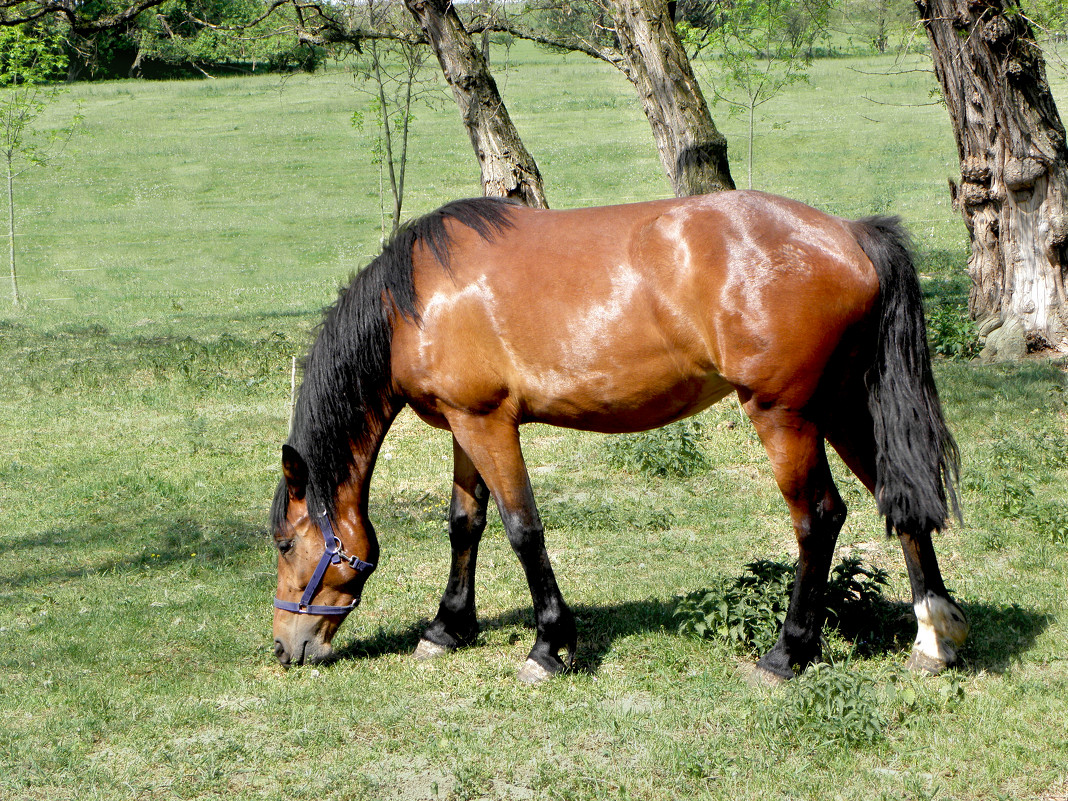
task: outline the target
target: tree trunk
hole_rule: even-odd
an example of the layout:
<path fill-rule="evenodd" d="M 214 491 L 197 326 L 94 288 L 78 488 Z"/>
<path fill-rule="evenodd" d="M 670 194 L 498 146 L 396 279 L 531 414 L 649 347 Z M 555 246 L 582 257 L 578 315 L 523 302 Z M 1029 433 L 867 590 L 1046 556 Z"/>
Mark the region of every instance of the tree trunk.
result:
<path fill-rule="evenodd" d="M 407 7 L 420 26 L 436 55 L 446 79 L 452 89 L 480 165 L 483 191 L 484 195 L 515 198 L 530 206 L 547 208 L 540 172 L 534 160 L 524 146 L 506 108 L 481 52 L 460 20 L 450 0 L 405 0 Z"/>
<path fill-rule="evenodd" d="M 715 126 L 664 0 L 618 0 L 611 3 L 615 29 L 622 57 L 620 67 L 635 86 L 655 139 L 663 166 L 678 197 L 735 188 L 728 165 L 726 139 Z"/>
<path fill-rule="evenodd" d="M 954 205 L 961 212 L 971 237 L 972 249 L 968 270 L 972 283 L 969 306 L 983 333 L 1002 326 L 1023 328 L 1032 344 L 1068 350 L 1068 307 L 1064 293 L 1068 261 L 1068 155 L 1064 129 L 1046 79 L 1044 60 L 1017 0 L 915 0 L 930 38 L 934 66 L 951 116 L 961 164 L 961 183 L 949 182 Z"/>
<path fill-rule="evenodd" d="M 12 301 L 14 305 L 18 305 L 20 300 L 17 283 L 15 253 L 15 227 L 13 181 L 14 177 L 11 154 L 8 152 L 6 162 L 6 182 L 8 206 L 9 254 L 10 273 L 12 290 Z"/>

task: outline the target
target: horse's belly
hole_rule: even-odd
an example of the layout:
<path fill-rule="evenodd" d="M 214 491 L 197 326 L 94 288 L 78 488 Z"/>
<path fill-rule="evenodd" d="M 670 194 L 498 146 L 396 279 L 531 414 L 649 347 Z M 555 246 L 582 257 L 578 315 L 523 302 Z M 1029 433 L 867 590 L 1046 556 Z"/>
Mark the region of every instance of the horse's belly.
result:
<path fill-rule="evenodd" d="M 630 372 L 595 373 L 579 376 L 556 373 L 543 374 L 524 391 L 521 403 L 524 422 L 536 422 L 606 433 L 621 433 L 653 429 L 700 412 L 733 391 L 734 387 L 715 372 L 689 376 L 665 375 L 654 381 L 637 368 Z"/>

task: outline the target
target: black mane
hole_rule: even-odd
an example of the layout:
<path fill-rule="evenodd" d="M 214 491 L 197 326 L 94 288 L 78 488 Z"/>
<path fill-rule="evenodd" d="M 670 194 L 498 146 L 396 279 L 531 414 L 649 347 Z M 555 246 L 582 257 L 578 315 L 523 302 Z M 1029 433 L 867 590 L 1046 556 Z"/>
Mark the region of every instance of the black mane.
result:
<path fill-rule="evenodd" d="M 419 323 L 420 308 L 413 281 L 412 250 L 419 241 L 431 250 L 444 269 L 449 269 L 450 239 L 444 221 L 448 217 L 474 230 L 488 240 L 510 226 L 510 201 L 494 198 L 476 198 L 452 202 L 402 227 L 376 258 L 341 289 L 337 301 L 325 311 L 314 343 L 303 363 L 303 376 L 288 444 L 299 452 L 309 467 L 308 500 L 310 514 L 333 513 L 337 488 L 349 478 L 353 462 L 353 449 L 367 446 L 373 431 L 367 423 L 382 419 L 391 373 L 390 355 L 395 311 L 407 320 Z M 277 531 L 286 517 L 287 494 L 283 480 L 276 493 L 271 514 L 271 529 Z"/>

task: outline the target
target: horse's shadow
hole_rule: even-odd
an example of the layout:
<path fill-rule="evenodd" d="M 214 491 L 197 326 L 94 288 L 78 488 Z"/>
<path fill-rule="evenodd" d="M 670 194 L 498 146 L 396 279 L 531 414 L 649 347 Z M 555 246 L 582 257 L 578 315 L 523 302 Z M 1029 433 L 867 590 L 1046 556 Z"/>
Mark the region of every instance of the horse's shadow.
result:
<path fill-rule="evenodd" d="M 961 604 L 973 627 L 957 668 L 968 673 L 1004 673 L 1034 646 L 1036 640 L 1054 620 L 1053 616 L 1014 604 L 1010 605 L 974 602 Z M 596 675 L 616 641 L 633 635 L 661 632 L 677 635 L 676 600 L 647 599 L 600 605 L 577 605 L 571 608 L 576 618 L 579 642 L 574 671 Z M 866 624 L 833 619 L 828 625 L 854 646 L 854 653 L 861 658 L 875 658 L 895 653 L 907 654 L 917 631 L 911 605 L 884 599 L 877 602 Z M 373 635 L 357 639 L 337 651 L 336 658 L 342 661 L 370 659 L 413 652 L 428 621 L 422 620 L 398 629 L 379 628 Z M 479 621 L 483 633 L 506 628 L 522 627 L 533 643 L 535 622 L 530 608 L 516 608 Z M 480 648 L 484 640 L 481 636 L 471 648 Z"/>
<path fill-rule="evenodd" d="M 671 619 L 677 602 L 651 599 L 603 605 L 576 605 L 571 607 L 576 619 L 579 640 L 574 670 L 579 672 L 596 673 L 616 640 L 632 635 L 656 631 L 675 630 Z M 373 659 L 387 655 L 409 653 L 414 650 L 427 624 L 426 619 L 398 629 L 380 628 L 370 636 L 357 639 L 336 651 L 335 658 L 340 661 Z M 532 644 L 536 627 L 532 610 L 528 608 L 516 608 L 492 617 L 480 618 L 479 623 L 482 634 L 470 648 L 482 647 L 485 633 L 501 629 L 520 627 L 529 633 L 529 638 Z"/>

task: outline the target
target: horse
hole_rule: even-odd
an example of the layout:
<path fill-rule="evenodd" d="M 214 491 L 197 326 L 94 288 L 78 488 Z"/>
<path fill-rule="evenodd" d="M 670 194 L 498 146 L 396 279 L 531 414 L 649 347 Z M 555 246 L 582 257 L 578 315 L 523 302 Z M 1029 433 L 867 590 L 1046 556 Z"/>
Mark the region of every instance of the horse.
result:
<path fill-rule="evenodd" d="M 284 667 L 330 660 L 334 633 L 355 606 L 379 556 L 379 541 L 368 515 L 368 492 L 377 454 L 395 416 L 407 405 L 427 424 L 451 432 L 454 458 L 449 527 L 451 566 L 437 613 L 423 633 L 414 656 L 430 658 L 472 644 L 480 630 L 475 607 L 475 564 L 491 496 L 528 581 L 537 635 L 518 678 L 533 684 L 573 667 L 577 643 L 576 622 L 557 585 L 521 447 L 519 427 L 528 421 L 603 433 L 640 432 L 686 418 L 734 392 L 762 441 L 792 522 L 799 553 L 792 592 L 779 639 L 754 665 L 758 676 L 774 681 L 787 679 L 821 658 L 824 589 L 846 508 L 828 469 L 827 442 L 874 496 L 888 533 L 901 541 L 918 629 L 908 664 L 916 671 L 937 672 L 953 664 L 968 632 L 968 621 L 943 584 L 931 536 L 960 514 L 956 488 L 960 453 L 945 421 L 931 369 L 920 289 L 907 233 L 897 217 L 845 220 L 786 198 L 750 191 L 572 210 L 538 210 L 489 197 L 455 201 L 404 226 L 327 310 L 308 354 L 270 515 L 278 574 L 273 626 L 275 656 Z"/>

